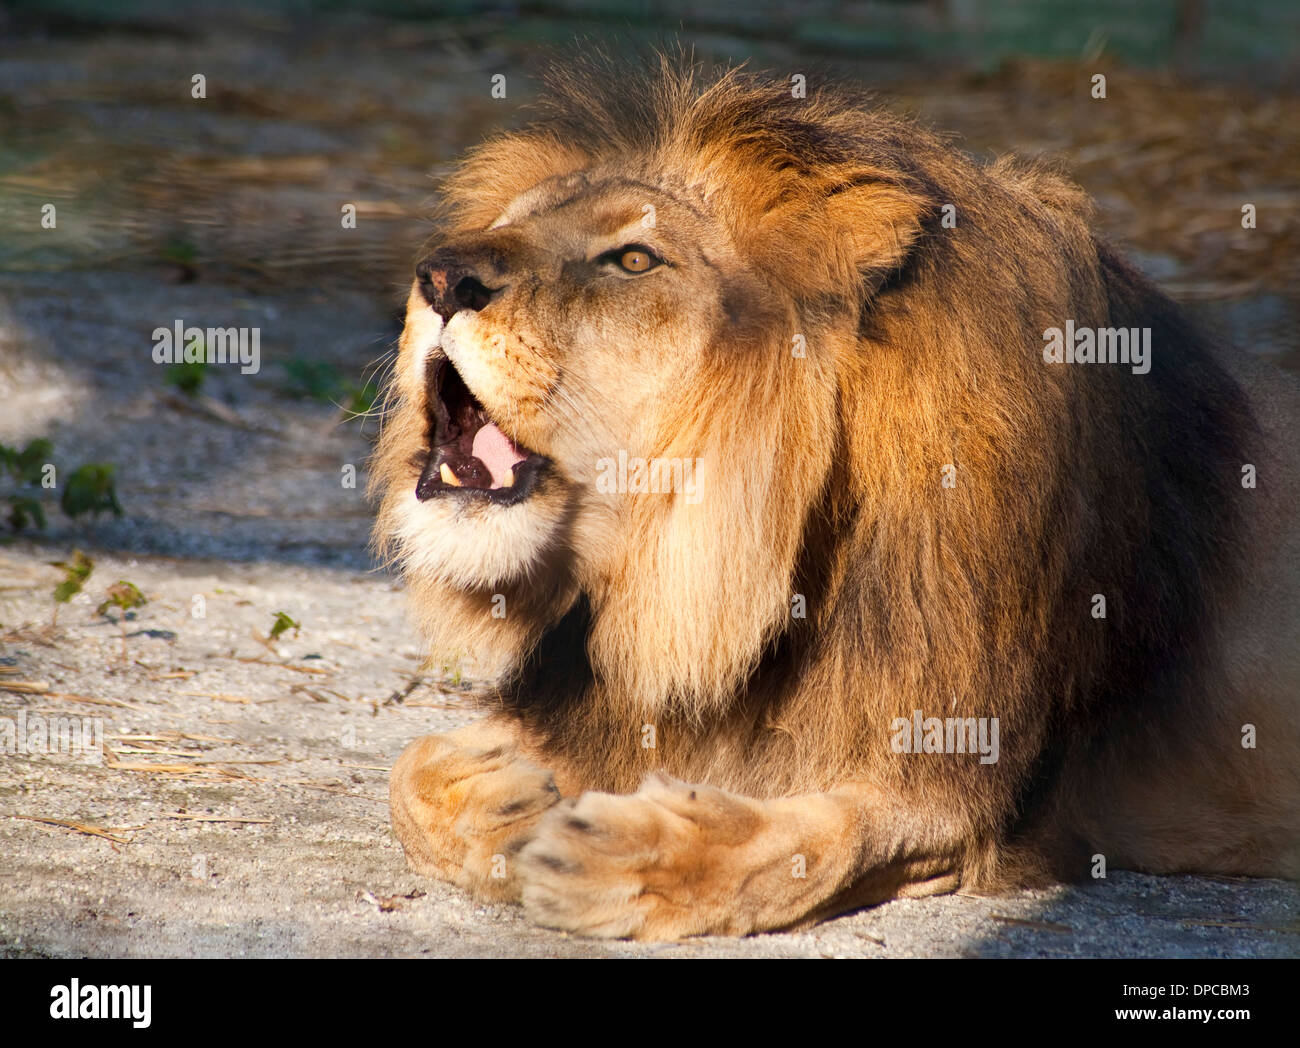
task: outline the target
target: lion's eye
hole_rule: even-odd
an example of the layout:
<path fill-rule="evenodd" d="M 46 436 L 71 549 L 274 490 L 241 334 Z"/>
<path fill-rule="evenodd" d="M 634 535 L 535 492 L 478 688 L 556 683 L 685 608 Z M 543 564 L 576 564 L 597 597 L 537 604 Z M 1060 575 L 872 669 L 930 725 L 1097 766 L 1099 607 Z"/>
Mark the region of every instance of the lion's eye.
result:
<path fill-rule="evenodd" d="M 629 245 L 611 252 L 607 256 L 611 261 L 615 261 L 626 273 L 643 273 L 662 265 L 664 261 L 643 245 Z"/>

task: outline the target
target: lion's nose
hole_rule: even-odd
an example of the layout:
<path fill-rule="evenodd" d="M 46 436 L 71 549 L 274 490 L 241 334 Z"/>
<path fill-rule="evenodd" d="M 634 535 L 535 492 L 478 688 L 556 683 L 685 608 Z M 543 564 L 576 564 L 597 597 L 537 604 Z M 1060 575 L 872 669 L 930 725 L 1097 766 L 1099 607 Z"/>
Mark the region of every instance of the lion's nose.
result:
<path fill-rule="evenodd" d="M 479 267 L 436 254 L 418 262 L 416 273 L 422 295 L 434 310 L 446 321 L 457 312 L 466 309 L 478 311 L 484 308 L 502 288 L 490 288 L 481 277 Z"/>

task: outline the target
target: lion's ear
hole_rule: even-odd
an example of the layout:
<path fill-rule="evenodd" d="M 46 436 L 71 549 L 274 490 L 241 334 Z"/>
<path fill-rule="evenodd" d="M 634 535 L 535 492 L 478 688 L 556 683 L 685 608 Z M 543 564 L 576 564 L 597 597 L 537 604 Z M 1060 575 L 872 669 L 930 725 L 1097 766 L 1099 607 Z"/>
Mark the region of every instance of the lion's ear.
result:
<path fill-rule="evenodd" d="M 853 264 L 861 273 L 882 274 L 900 267 L 922 230 L 923 218 L 930 208 L 927 201 L 902 186 L 885 182 L 869 181 L 853 184 L 828 196 L 827 207 L 830 221 L 844 240 Z"/>
<path fill-rule="evenodd" d="M 800 297 L 840 296 L 853 287 L 870 291 L 892 270 L 900 266 L 920 232 L 930 205 L 924 198 L 891 181 L 858 173 L 858 177 L 826 179 L 812 184 L 806 177 L 782 181 L 766 198 L 758 191 L 738 200 L 737 242 L 752 262 Z"/>

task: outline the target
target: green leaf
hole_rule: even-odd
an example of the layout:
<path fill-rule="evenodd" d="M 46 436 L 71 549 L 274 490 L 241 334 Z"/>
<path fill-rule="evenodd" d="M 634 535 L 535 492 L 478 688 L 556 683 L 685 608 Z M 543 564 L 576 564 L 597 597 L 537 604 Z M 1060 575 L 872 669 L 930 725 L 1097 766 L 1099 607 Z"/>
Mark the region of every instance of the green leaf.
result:
<path fill-rule="evenodd" d="M 282 365 L 288 379 L 288 391 L 294 396 L 332 403 L 344 394 L 344 384 L 337 368 L 330 362 L 295 356 Z"/>
<path fill-rule="evenodd" d="M 120 580 L 107 589 L 107 598 L 96 608 L 96 614 L 102 616 L 111 608 L 116 607 L 124 611 L 147 604 L 147 600 L 138 588 L 127 580 Z"/>
<path fill-rule="evenodd" d="M 363 387 L 359 387 L 354 384 L 349 384 L 346 408 L 352 415 L 365 415 L 372 411 L 379 394 L 379 388 L 373 380 L 367 382 Z"/>
<path fill-rule="evenodd" d="M 53 562 L 54 566 L 64 568 L 65 579 L 54 588 L 54 601 L 61 603 L 66 603 L 81 590 L 85 581 L 93 571 L 94 563 L 79 550 L 74 550 L 72 562 Z"/>
<path fill-rule="evenodd" d="M 9 495 L 10 506 L 9 523 L 14 531 L 19 531 L 26 527 L 29 522 L 34 522 L 38 529 L 45 529 L 46 521 L 43 505 L 36 499 L 27 496 L 15 495 Z"/>
<path fill-rule="evenodd" d="M 61 498 L 61 506 L 65 514 L 73 519 L 88 512 L 93 518 L 105 511 L 110 511 L 117 516 L 122 516 L 122 509 L 117 499 L 114 480 L 115 468 L 111 463 L 88 463 L 78 468 L 68 479 Z"/>
<path fill-rule="evenodd" d="M 175 386 L 182 392 L 189 396 L 196 396 L 209 370 L 209 365 L 205 361 L 186 361 L 169 365 L 165 374 L 165 378 L 168 383 Z"/>
<path fill-rule="evenodd" d="M 197 258 L 197 248 L 193 243 L 180 236 L 174 236 L 165 243 L 160 251 L 160 255 L 165 261 L 184 266 L 192 266 Z"/>
<path fill-rule="evenodd" d="M 29 442 L 22 451 L 13 456 L 11 471 L 20 484 L 35 484 L 40 482 L 44 465 L 50 461 L 53 451 L 52 442 L 44 438 L 37 438 Z"/>
<path fill-rule="evenodd" d="M 274 613 L 274 620 L 268 637 L 273 641 L 277 639 L 289 629 L 293 629 L 296 636 L 300 629 L 300 624 L 291 618 L 287 613 L 281 611 Z"/>

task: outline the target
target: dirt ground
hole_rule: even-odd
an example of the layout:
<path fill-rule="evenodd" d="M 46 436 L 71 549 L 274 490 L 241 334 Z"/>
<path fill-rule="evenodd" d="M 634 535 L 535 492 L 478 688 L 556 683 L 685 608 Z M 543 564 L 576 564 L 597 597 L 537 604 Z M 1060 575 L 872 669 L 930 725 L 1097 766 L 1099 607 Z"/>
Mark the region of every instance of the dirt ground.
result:
<path fill-rule="evenodd" d="M 94 718 L 102 722 L 103 754 L 10 755 L 0 762 L 0 956 L 700 956 L 778 957 L 1126 956 L 1250 957 L 1295 956 L 1300 946 L 1300 891 L 1284 882 L 1150 877 L 1118 872 L 1087 886 L 987 898 L 957 897 L 898 901 L 799 933 L 665 945 L 594 942 L 530 927 L 515 907 L 478 906 L 460 892 L 408 872 L 386 822 L 386 769 L 411 737 L 460 725 L 473 715 L 461 689 L 417 682 L 420 655 L 404 619 L 402 592 L 386 575 L 348 568 L 156 555 L 98 555 L 87 591 L 61 610 L 57 629 L 49 631 L 50 589 L 61 573 L 44 562 L 63 554 L 63 547 L 21 544 L 0 553 L 4 623 L 31 623 L 5 634 L 0 680 L 44 682 L 49 692 L 0 694 L 3 716 Z M 116 626 L 93 613 L 103 587 L 121 577 L 136 583 L 150 600 L 130 621 Z M 285 609 L 303 625 L 270 648 L 263 641 L 274 612 Z M 108 837 L 29 819 L 60 819 L 112 835 Z M 204 618 L 193 617 L 195 595 L 204 597 Z"/>
<path fill-rule="evenodd" d="M 797 933 L 666 945 L 594 942 L 534 928 L 512 907 L 487 907 L 408 871 L 386 821 L 386 770 L 409 739 L 471 719 L 473 683 L 451 667 L 424 669 L 400 584 L 369 557 L 365 467 L 374 422 L 345 419 L 335 390 L 303 389 L 300 361 L 361 384 L 390 360 L 401 293 L 434 186 L 428 177 L 495 123 L 516 119 L 517 103 L 490 101 L 485 84 L 494 69 L 533 73 L 539 48 L 516 33 L 466 34 L 439 24 L 370 23 L 343 16 L 302 26 L 269 18 L 208 33 L 178 20 L 64 32 L 43 21 L 13 23 L 0 52 L 0 444 L 49 437 L 61 476 L 84 462 L 113 463 L 124 517 L 72 522 L 50 500 L 48 528 L 0 543 L 0 724 L 73 717 L 103 740 L 101 753 L 0 753 L 0 956 L 249 956 L 1268 957 L 1300 955 L 1300 889 L 1287 883 L 1220 878 L 1156 878 L 1116 871 L 1092 884 L 990 898 L 902 900 Z M 994 74 L 910 77 L 896 66 L 863 66 L 897 104 L 961 133 L 973 151 L 1066 152 L 1102 207 L 1099 221 L 1175 293 L 1247 348 L 1292 366 L 1297 358 L 1300 102 L 1292 95 L 1221 86 L 1182 90 L 1160 77 L 1113 69 L 1128 98 L 1099 121 L 1075 100 L 1080 67 L 1012 65 Z M 263 364 L 254 376 L 218 367 L 192 397 L 168 383 L 151 357 L 150 331 L 174 322 L 259 327 Z M 52 624 L 58 567 L 78 547 L 94 559 L 94 573 Z M 95 611 L 113 582 L 133 582 L 149 601 L 116 623 Z M 1239 200 L 1255 198 L 1270 210 L 1255 239 L 1238 232 Z M 191 105 L 190 75 L 207 71 L 212 106 Z M 806 56 L 776 42 L 759 57 L 786 68 Z M 301 624 L 273 642 L 266 637 L 277 611 Z M 358 228 L 339 228 L 340 202 L 358 203 Z M 58 205 L 58 230 L 41 231 L 40 206 Z"/>

